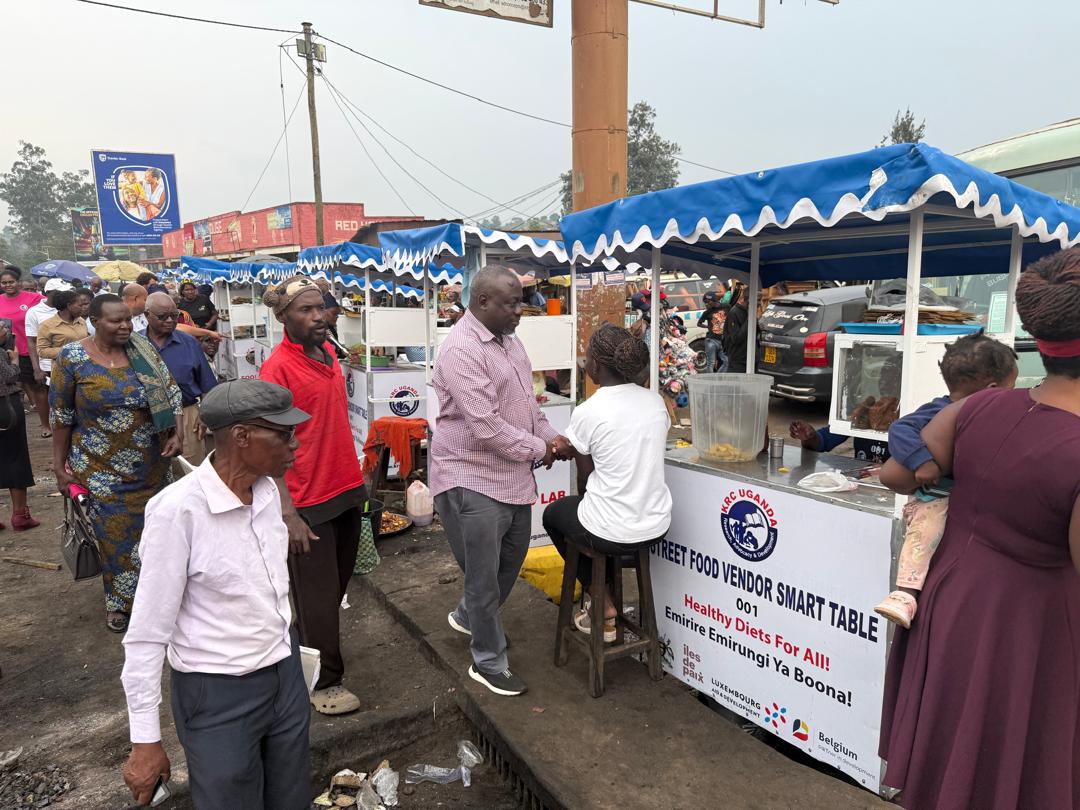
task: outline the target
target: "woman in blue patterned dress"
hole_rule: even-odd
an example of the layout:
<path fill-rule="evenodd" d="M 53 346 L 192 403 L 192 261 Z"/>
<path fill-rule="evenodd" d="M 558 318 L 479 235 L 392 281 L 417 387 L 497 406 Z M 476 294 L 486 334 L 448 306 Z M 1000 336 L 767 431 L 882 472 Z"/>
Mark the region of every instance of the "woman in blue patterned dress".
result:
<path fill-rule="evenodd" d="M 50 392 L 54 465 L 59 491 L 68 497 L 70 484 L 79 483 L 90 492 L 90 517 L 101 550 L 107 627 L 116 633 L 126 630 L 139 573 L 138 548 L 147 501 L 171 481 L 168 459 L 181 453 L 181 393 L 162 360 L 147 339 L 133 333 L 130 312 L 119 296 L 106 294 L 92 300 L 89 315 L 96 332 L 88 338 L 65 346 L 53 364 Z"/>

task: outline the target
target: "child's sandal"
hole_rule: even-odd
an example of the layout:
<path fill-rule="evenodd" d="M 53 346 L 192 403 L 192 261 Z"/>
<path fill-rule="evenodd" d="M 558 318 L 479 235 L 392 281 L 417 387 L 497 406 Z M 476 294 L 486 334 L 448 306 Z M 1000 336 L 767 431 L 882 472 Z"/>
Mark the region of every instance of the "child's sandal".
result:
<path fill-rule="evenodd" d="M 874 609 L 876 613 L 905 629 L 909 629 L 914 618 L 917 608 L 917 601 L 913 595 L 898 590 L 892 592 Z"/>

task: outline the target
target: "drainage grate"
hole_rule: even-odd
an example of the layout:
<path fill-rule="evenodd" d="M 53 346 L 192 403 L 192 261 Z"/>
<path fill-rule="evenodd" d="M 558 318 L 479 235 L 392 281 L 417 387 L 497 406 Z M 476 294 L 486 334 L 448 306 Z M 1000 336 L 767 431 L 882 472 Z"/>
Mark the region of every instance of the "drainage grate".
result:
<path fill-rule="evenodd" d="M 526 810 L 555 810 L 552 806 L 546 803 L 514 768 L 508 758 L 504 756 L 497 745 L 490 740 L 478 729 L 474 728 L 474 734 L 477 744 L 487 763 L 509 787 L 512 795 L 517 801 L 520 807 Z"/>

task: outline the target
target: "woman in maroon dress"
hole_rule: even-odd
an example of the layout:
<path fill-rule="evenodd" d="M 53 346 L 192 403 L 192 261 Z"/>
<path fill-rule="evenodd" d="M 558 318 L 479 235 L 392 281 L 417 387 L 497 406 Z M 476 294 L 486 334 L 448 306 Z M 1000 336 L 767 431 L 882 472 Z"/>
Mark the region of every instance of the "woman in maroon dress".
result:
<path fill-rule="evenodd" d="M 1077 572 L 1080 559 L 1080 247 L 1049 256 L 1029 267 L 1018 282 L 1017 307 L 1025 327 L 1036 339 L 1048 376 L 1038 389 L 986 390 L 945 408 L 924 430 L 923 437 L 942 470 L 955 476 L 946 531 L 930 569 L 917 618 L 909 631 L 897 630 L 887 671 L 880 752 L 888 764 L 885 784 L 901 790 L 897 801 L 908 810 L 1061 810 L 1080 807 L 1080 576 Z"/>

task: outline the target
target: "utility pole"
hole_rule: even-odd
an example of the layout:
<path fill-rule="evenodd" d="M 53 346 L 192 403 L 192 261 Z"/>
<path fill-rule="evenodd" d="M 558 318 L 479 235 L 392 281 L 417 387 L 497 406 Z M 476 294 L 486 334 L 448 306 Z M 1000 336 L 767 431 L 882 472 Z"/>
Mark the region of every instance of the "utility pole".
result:
<path fill-rule="evenodd" d="M 308 22 L 302 22 L 303 33 L 304 31 L 308 105 L 311 138 L 312 160 L 315 203 L 316 231 L 316 240 L 318 245 L 324 245 L 323 202 L 321 179 L 321 170 L 315 96 L 315 55 L 312 40 L 312 24 Z"/>
<path fill-rule="evenodd" d="M 627 194 L 628 62 L 628 0 L 572 0 L 572 176 L 573 207 L 576 212 L 623 197 Z M 605 321 L 621 326 L 624 320 L 626 284 L 608 286 L 602 283 L 577 295 L 578 357 L 585 357 L 589 337 Z M 594 386 L 586 379 L 586 395 L 592 394 Z"/>

